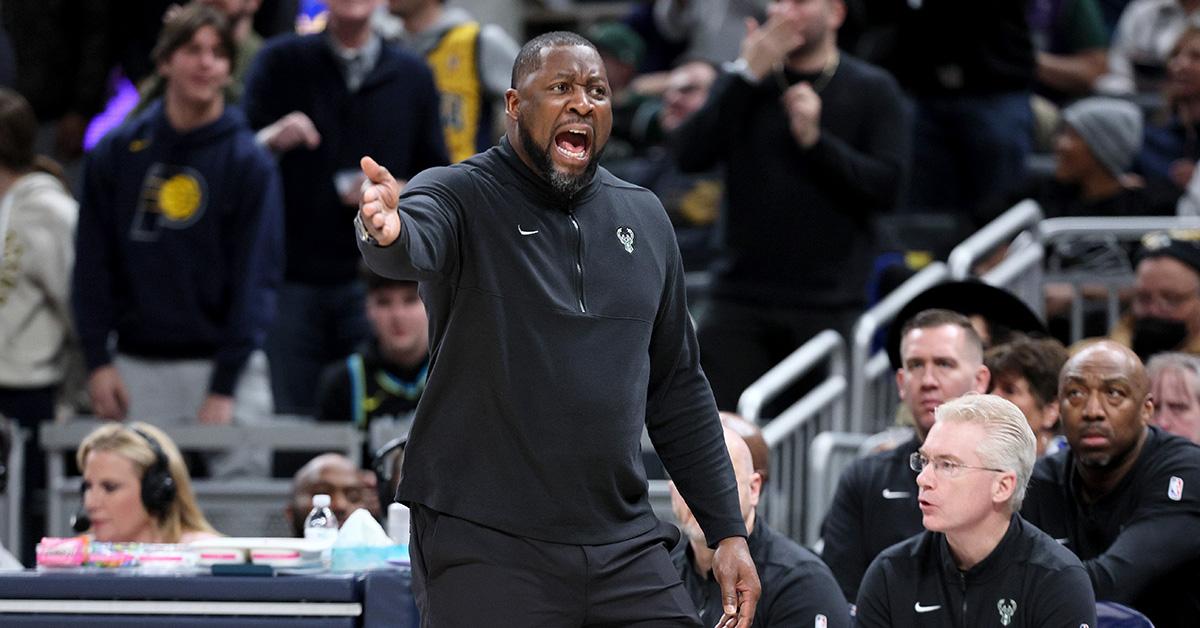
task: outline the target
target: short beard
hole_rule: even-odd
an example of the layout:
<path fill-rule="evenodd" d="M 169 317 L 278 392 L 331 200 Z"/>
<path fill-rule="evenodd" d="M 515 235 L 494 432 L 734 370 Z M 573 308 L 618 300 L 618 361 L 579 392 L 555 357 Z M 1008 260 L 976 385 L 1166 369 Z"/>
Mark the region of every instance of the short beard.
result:
<path fill-rule="evenodd" d="M 518 132 L 523 149 L 532 161 L 538 174 L 547 181 L 558 196 L 565 200 L 570 201 L 592 180 L 599 164 L 600 153 L 593 153 L 584 171 L 576 176 L 560 172 L 555 169 L 549 152 L 554 149 L 552 137 L 550 147 L 539 147 L 523 125 L 518 124 Z"/>

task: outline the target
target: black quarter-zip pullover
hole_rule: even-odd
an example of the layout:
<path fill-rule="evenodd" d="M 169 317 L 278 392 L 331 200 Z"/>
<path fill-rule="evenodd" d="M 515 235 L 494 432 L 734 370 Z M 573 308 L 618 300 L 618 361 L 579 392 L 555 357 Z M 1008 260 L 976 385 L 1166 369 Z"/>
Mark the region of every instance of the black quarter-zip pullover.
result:
<path fill-rule="evenodd" d="M 402 236 L 389 248 L 359 244 L 370 267 L 386 276 L 417 280 L 430 318 L 431 357 L 427 388 L 418 406 L 397 497 L 513 534 L 552 542 L 598 544 L 630 539 L 655 527 L 640 452 L 641 427 L 645 424 L 661 458 L 712 542 L 731 536 L 747 536 L 738 505 L 736 487 L 711 391 L 699 366 L 698 348 L 686 306 L 683 271 L 671 224 L 656 196 L 601 169 L 573 199 L 565 200 L 521 161 L 505 138 L 500 145 L 452 167 L 429 169 L 411 180 L 400 199 Z"/>

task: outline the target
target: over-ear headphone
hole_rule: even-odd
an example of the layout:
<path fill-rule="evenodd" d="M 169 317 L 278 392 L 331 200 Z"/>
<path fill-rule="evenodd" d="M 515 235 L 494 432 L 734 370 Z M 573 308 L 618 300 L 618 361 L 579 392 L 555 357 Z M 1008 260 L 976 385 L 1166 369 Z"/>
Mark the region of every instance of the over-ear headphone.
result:
<path fill-rule="evenodd" d="M 145 470 L 141 483 L 141 500 L 148 513 L 159 519 L 164 518 L 178 491 L 175 482 L 170 473 L 168 459 L 157 440 L 139 428 L 130 428 L 146 441 L 154 454 L 155 460 L 153 464 Z"/>
<path fill-rule="evenodd" d="M 139 428 L 128 428 L 143 439 L 151 449 L 155 459 L 151 466 L 146 469 L 141 481 L 141 502 L 150 515 L 160 519 L 165 516 L 176 495 L 177 488 L 169 469 L 169 460 L 156 439 Z M 75 532 L 82 533 L 91 528 L 91 520 L 81 502 L 79 510 L 72 518 L 71 525 Z"/>

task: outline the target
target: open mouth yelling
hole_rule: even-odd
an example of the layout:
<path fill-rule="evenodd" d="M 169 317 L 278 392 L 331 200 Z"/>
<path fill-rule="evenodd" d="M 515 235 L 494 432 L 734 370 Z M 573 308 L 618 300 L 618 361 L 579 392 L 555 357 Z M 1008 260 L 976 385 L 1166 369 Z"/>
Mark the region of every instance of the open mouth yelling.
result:
<path fill-rule="evenodd" d="M 590 152 L 591 142 L 591 136 L 587 127 L 571 127 L 556 134 L 554 138 L 554 142 L 557 153 L 569 161 L 586 163 Z"/>

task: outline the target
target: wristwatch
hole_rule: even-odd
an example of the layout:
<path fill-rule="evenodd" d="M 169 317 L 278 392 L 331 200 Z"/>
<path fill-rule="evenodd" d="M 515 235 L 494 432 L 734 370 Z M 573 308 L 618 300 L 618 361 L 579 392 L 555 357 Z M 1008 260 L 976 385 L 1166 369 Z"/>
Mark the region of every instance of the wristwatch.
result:
<path fill-rule="evenodd" d="M 735 61 L 722 64 L 722 69 L 727 72 L 740 76 L 745 82 L 751 85 L 757 85 L 761 82 L 762 77 L 756 77 L 750 69 L 748 61 L 743 57 L 739 57 Z"/>
<path fill-rule="evenodd" d="M 366 228 L 361 217 L 361 213 L 356 213 L 353 223 L 358 238 L 361 242 L 375 246 L 380 246 L 379 242 L 370 233 Z"/>

